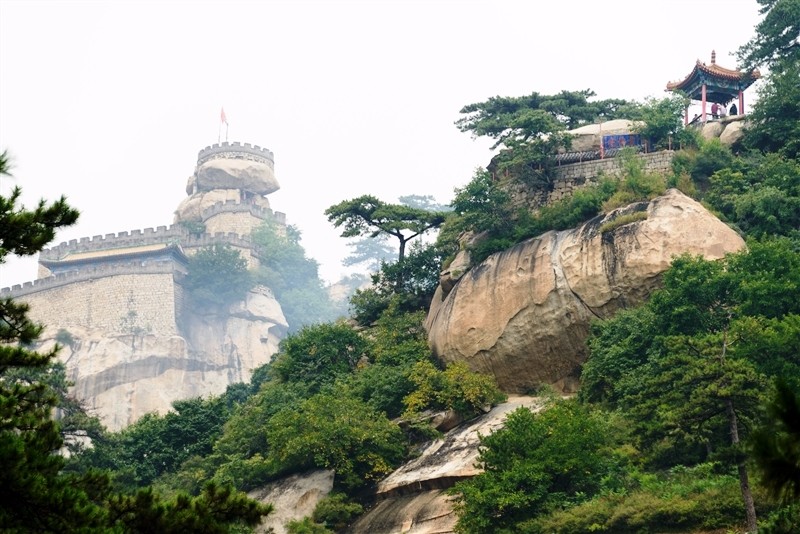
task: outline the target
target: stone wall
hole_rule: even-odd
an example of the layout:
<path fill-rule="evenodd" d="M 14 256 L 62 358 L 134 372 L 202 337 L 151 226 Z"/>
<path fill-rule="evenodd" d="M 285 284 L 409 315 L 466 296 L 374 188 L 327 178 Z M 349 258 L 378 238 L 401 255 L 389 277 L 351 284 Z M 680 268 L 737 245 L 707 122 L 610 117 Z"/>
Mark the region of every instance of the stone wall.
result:
<path fill-rule="evenodd" d="M 102 329 L 110 333 L 126 334 L 139 333 L 151 333 L 161 335 L 177 335 L 176 319 L 180 296 L 175 281 L 176 271 L 167 265 L 148 265 L 141 269 L 123 268 L 82 272 L 77 276 L 64 275 L 37 281 L 20 289 L 11 291 L 8 295 L 30 304 L 30 317 L 37 322 L 69 330 L 70 326 Z"/>
<path fill-rule="evenodd" d="M 542 206 L 571 196 L 575 190 L 588 185 L 597 183 L 598 177 L 602 174 L 608 176 L 620 176 L 621 158 L 608 158 L 610 159 L 596 160 L 562 165 L 556 168 L 551 189 L 533 188 L 528 185 L 515 180 L 509 181 L 505 184 L 512 197 L 512 203 L 515 208 L 526 208 L 530 211 L 538 211 Z M 670 169 L 674 151 L 668 150 L 638 155 L 645 161 L 645 169 L 649 172 L 667 173 Z"/>
<path fill-rule="evenodd" d="M 231 210 L 218 212 L 211 216 L 203 218 L 206 230 L 210 234 L 215 234 L 229 232 L 243 236 L 248 236 L 263 223 L 264 219 L 248 210 L 235 211 Z"/>

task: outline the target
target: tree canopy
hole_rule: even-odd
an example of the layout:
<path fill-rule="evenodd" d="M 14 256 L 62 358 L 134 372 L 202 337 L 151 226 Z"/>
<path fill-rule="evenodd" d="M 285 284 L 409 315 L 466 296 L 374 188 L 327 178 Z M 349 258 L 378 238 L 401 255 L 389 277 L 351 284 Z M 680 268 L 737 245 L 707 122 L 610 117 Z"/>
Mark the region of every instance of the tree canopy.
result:
<path fill-rule="evenodd" d="M 800 16 L 800 0 L 756 0 L 761 7 L 759 11 L 763 18 L 755 27 L 755 36 L 738 50 L 737 55 L 742 68 L 748 71 L 757 67 L 766 65 L 772 70 L 780 69 L 782 64 L 795 63 L 800 59 Z"/>
<path fill-rule="evenodd" d="M 570 91 L 564 90 L 554 95 L 543 95 L 537 92 L 521 97 L 491 97 L 488 101 L 466 105 L 459 112 L 465 116 L 457 120 L 455 124 L 463 132 L 471 132 L 476 136 L 486 136 L 496 140 L 492 148 L 502 145 L 510 147 L 520 142 L 527 142 L 545 135 L 551 135 L 565 129 L 571 129 L 591 123 L 600 118 L 607 120 L 618 118 L 622 110 L 627 104 L 626 100 L 614 99 L 590 101 L 596 94 L 590 89 L 578 91 Z"/>
<path fill-rule="evenodd" d="M 279 302 L 289 325 L 289 331 L 294 332 L 309 324 L 316 324 L 335 319 L 337 314 L 319 276 L 319 264 L 312 258 L 307 257 L 304 248 L 300 245 L 301 235 L 299 229 L 292 225 L 284 226 L 272 220 L 265 220 L 250 236 L 257 249 L 261 266 L 254 275 L 256 281 L 270 288 Z"/>
<path fill-rule="evenodd" d="M 343 201 L 326 209 L 325 213 L 329 222 L 333 223 L 335 228 L 343 227 L 342 237 L 348 237 L 369 236 L 374 238 L 383 235 L 393 236 L 399 243 L 398 261 L 402 262 L 405 257 L 406 246 L 409 241 L 438 227 L 444 222 L 446 217 L 445 213 L 416 208 L 401 204 L 392 204 L 386 203 L 371 195 L 364 195 L 354 199 Z"/>

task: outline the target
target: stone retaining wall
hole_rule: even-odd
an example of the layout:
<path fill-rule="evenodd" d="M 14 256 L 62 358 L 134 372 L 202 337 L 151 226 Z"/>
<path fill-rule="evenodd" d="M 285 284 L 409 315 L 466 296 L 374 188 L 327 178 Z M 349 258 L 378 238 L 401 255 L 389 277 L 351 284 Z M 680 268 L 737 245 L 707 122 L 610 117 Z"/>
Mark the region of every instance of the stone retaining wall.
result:
<path fill-rule="evenodd" d="M 563 165 L 556 168 L 554 179 L 550 189 L 534 188 L 518 181 L 509 181 L 505 184 L 512 197 L 512 203 L 515 208 L 525 208 L 533 212 L 537 211 L 543 206 L 571 196 L 576 189 L 592 184 L 596 184 L 600 175 L 611 176 L 620 176 L 621 158 L 610 158 Z M 666 173 L 670 171 L 674 151 L 668 150 L 638 155 L 645 163 L 645 169 L 649 172 Z"/>

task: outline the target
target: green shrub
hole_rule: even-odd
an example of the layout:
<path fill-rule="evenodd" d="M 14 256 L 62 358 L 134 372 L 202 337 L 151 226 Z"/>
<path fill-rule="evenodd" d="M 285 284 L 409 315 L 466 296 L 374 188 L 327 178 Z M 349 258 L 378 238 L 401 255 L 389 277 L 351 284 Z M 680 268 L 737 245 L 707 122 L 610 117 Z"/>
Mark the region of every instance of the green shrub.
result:
<path fill-rule="evenodd" d="M 57 332 L 55 339 L 57 343 L 67 346 L 71 347 L 75 342 L 74 336 L 66 329 L 61 328 Z"/>
<path fill-rule="evenodd" d="M 607 213 L 617 208 L 636 202 L 649 200 L 663 193 L 666 186 L 665 178 L 659 174 L 646 171 L 645 162 L 634 152 L 626 150 L 620 157 L 622 172 L 616 192 L 603 203 L 603 211 Z"/>
<path fill-rule="evenodd" d="M 399 427 L 358 399 L 352 398 L 342 389 L 332 389 L 314 396 L 296 406 L 288 407 L 280 411 L 267 422 L 265 432 L 270 448 L 268 460 L 275 474 L 285 474 L 315 468 L 335 470 L 337 486 L 346 490 L 356 490 L 389 474 L 405 456 L 405 442 Z"/>
<path fill-rule="evenodd" d="M 555 511 L 534 521 L 538 531 L 559 534 L 570 534 L 576 532 L 645 532 L 656 525 L 665 531 L 684 530 L 704 530 L 739 527 L 743 515 L 738 480 L 735 476 L 715 474 L 708 472 L 709 463 L 695 468 L 677 469 L 666 475 L 645 474 L 637 477 L 641 486 L 628 492 L 603 495 L 569 508 Z"/>
<path fill-rule="evenodd" d="M 456 531 L 461 533 L 510 532 L 536 532 L 528 529 L 529 522 L 538 516 L 587 500 L 603 486 L 603 480 L 612 472 L 615 462 L 614 455 L 610 454 L 606 419 L 600 414 L 591 412 L 573 400 L 557 402 L 536 415 L 528 408 L 520 408 L 509 414 L 503 427 L 490 435 L 481 438 L 479 464 L 485 471 L 471 479 L 457 483 L 450 492 L 455 495 L 458 522 Z"/>
<path fill-rule="evenodd" d="M 178 223 L 182 227 L 191 235 L 195 236 L 199 236 L 203 235 L 206 231 L 206 227 L 204 223 L 200 221 L 182 221 Z"/>
<path fill-rule="evenodd" d="M 290 520 L 286 525 L 286 530 L 287 534 L 333 534 L 333 531 L 318 523 L 316 523 L 311 517 L 306 517 L 299 520 Z"/>
<path fill-rule="evenodd" d="M 500 391 L 492 377 L 471 371 L 464 362 L 453 363 L 443 371 L 439 370 L 430 361 L 426 360 L 415 364 L 410 377 L 417 388 L 404 399 L 407 414 L 412 415 L 427 409 L 450 409 L 467 418 L 480 414 L 485 407 L 494 405 L 505 400 L 505 395 Z"/>
<path fill-rule="evenodd" d="M 246 294 L 254 285 L 254 281 L 247 269 L 247 261 L 240 256 L 239 252 L 226 245 L 217 244 L 210 247 L 202 249 L 189 258 L 188 271 L 183 284 L 193 299 L 203 305 L 228 305 L 244 298 Z"/>
<path fill-rule="evenodd" d="M 272 369 L 276 377 L 285 382 L 297 383 L 307 388 L 309 393 L 317 393 L 324 384 L 331 384 L 338 378 L 353 372 L 360 359 L 369 353 L 370 342 L 345 322 L 306 326 L 281 342 L 281 350 L 273 362 Z"/>
<path fill-rule="evenodd" d="M 601 234 L 611 231 L 619 227 L 636 222 L 648 219 L 648 214 L 645 210 L 636 212 L 618 216 L 612 220 L 601 225 L 599 230 Z"/>
<path fill-rule="evenodd" d="M 340 493 L 331 493 L 317 504 L 312 515 L 313 520 L 326 526 L 336 531 L 342 530 L 350 524 L 356 518 L 364 512 L 363 506 L 355 502 L 349 501 L 347 495 Z"/>

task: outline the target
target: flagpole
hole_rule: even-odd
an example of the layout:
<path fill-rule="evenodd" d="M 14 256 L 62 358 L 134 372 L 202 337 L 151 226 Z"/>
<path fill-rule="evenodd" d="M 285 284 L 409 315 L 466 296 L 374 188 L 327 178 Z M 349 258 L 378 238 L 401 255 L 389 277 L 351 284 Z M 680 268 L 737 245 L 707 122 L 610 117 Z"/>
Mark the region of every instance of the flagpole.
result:
<path fill-rule="evenodd" d="M 219 144 L 221 136 L 221 127 L 222 123 L 226 123 L 226 143 L 228 140 L 228 123 L 226 115 L 224 109 L 224 107 L 221 108 L 220 117 L 220 122 L 218 128 L 218 144 Z"/>

